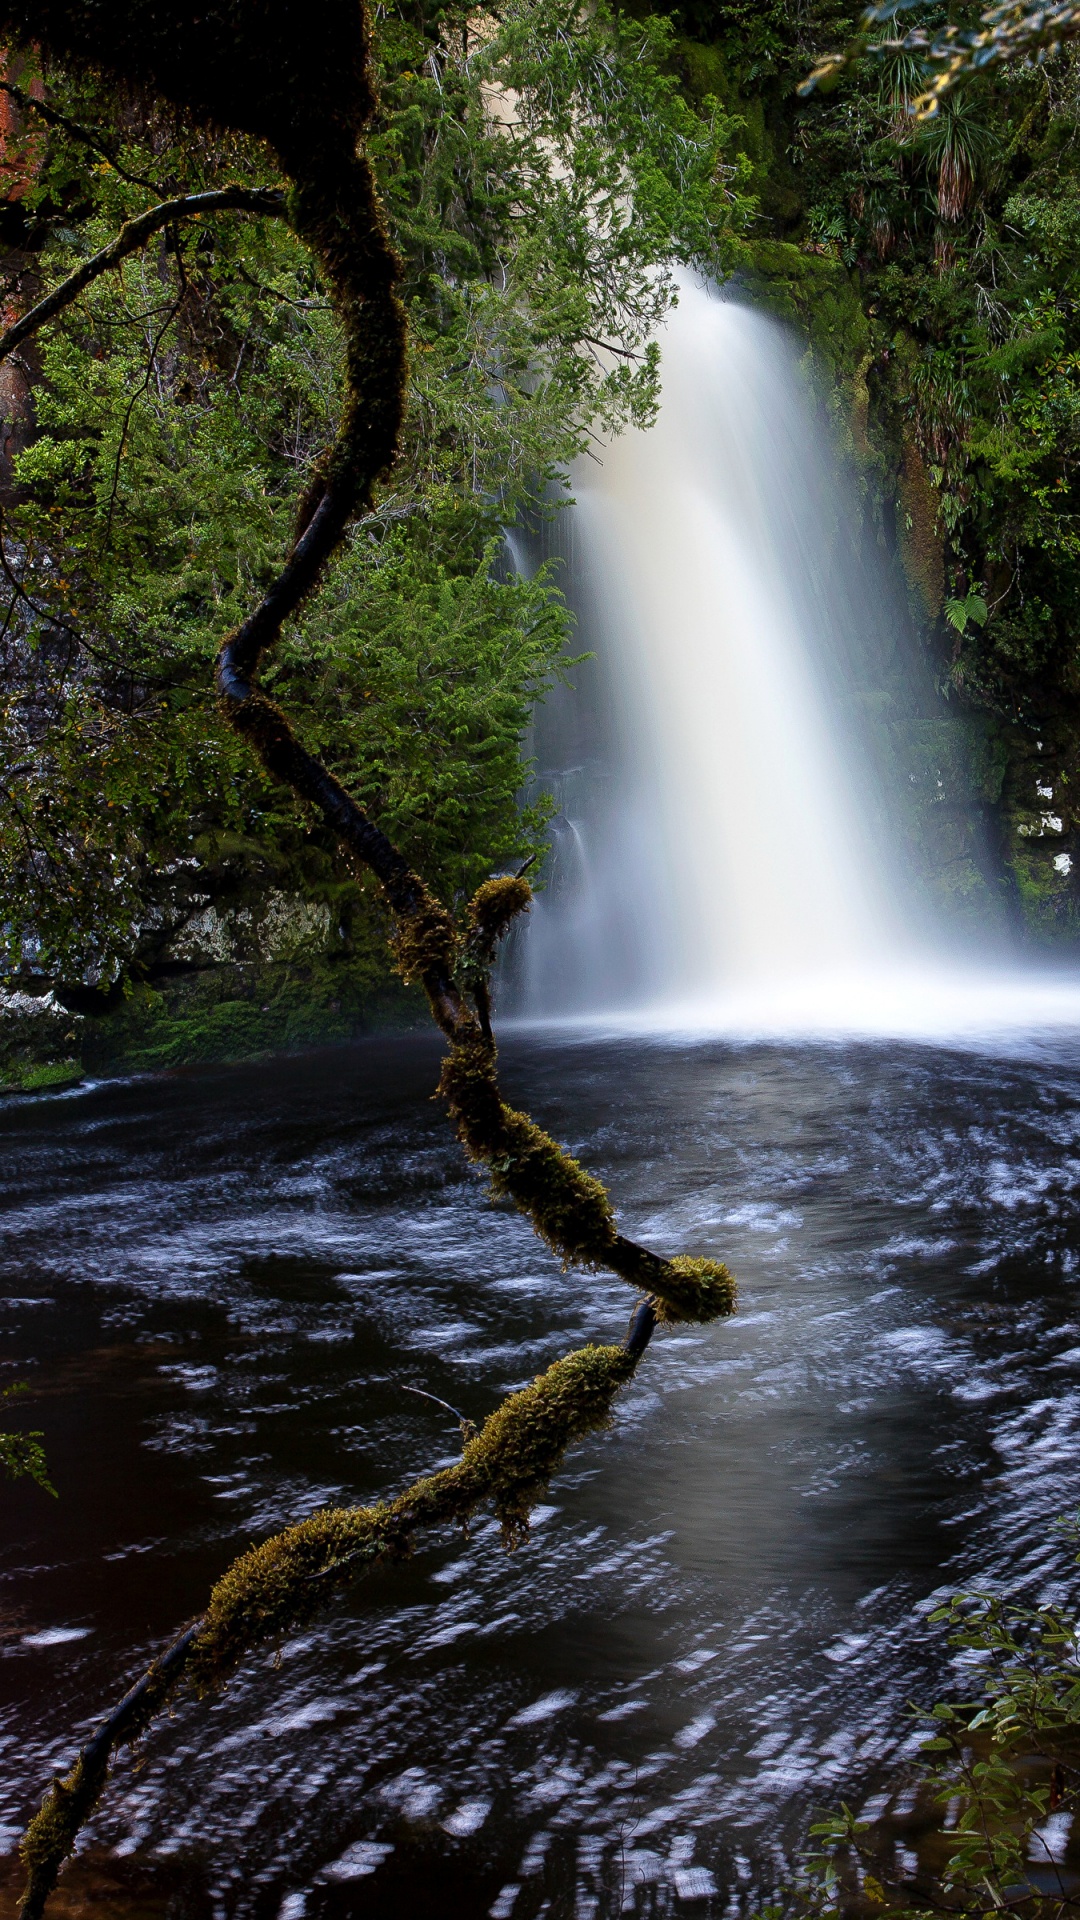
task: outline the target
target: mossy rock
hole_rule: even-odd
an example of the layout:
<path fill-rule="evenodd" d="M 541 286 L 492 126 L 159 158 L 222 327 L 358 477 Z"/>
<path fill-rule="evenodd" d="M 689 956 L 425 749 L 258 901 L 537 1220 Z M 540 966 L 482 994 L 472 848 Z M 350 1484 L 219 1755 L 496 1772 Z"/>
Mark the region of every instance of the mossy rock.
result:
<path fill-rule="evenodd" d="M 38 999 L 20 992 L 7 992 L 0 1001 L 0 1091 L 32 1093 L 74 1085 L 84 1076 L 79 1054 L 80 1027 L 84 1024 L 50 999 Z"/>
<path fill-rule="evenodd" d="M 17 1062 L 8 1062 L 0 1071 L 0 1092 L 20 1093 L 24 1094 L 63 1090 L 79 1084 L 85 1076 L 81 1061 L 72 1059 L 45 1062 L 28 1062 L 22 1065 Z"/>

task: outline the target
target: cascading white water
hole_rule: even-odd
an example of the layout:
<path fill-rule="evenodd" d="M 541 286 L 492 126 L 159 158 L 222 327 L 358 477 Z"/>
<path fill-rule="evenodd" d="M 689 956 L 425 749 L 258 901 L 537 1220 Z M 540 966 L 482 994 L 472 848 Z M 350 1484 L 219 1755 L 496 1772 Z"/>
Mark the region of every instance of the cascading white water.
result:
<path fill-rule="evenodd" d="M 626 433 L 575 472 L 567 573 L 583 645 L 594 652 L 575 695 L 557 695 L 537 718 L 538 777 L 559 801 L 550 878 L 519 949 L 519 1011 L 538 1018 L 586 1017 L 651 1028 L 800 1029 L 963 1035 L 1001 1027 L 1080 1026 L 1076 976 L 1038 979 L 1002 965 L 974 976 L 943 927 L 924 915 L 900 854 L 897 787 L 876 779 L 867 710 L 876 700 L 873 660 L 896 650 L 897 615 L 886 570 L 858 558 L 851 535 L 854 515 L 791 335 L 764 314 L 684 276 L 662 343 L 663 403 L 654 428 Z"/>
<path fill-rule="evenodd" d="M 601 655 L 615 712 L 607 801 L 564 830 L 578 835 L 576 874 L 562 871 L 529 939 L 529 1000 L 536 1010 L 603 1009 L 619 1003 L 693 1000 L 870 965 L 896 935 L 845 760 L 815 669 L 821 627 L 831 616 L 827 583 L 836 512 L 792 347 L 774 322 L 685 278 L 663 342 L 663 407 L 650 432 L 629 431 L 575 475 L 576 558 L 587 636 Z"/>

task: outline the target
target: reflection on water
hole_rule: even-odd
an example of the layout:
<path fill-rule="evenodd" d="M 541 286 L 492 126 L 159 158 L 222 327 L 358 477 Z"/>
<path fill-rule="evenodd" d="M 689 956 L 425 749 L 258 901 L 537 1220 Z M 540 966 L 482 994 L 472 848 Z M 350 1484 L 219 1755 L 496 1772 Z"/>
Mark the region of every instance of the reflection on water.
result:
<path fill-rule="evenodd" d="M 507 1090 L 610 1181 L 624 1225 L 659 1248 L 722 1254 L 743 1283 L 736 1321 L 661 1335 L 620 1407 L 615 1431 L 574 1454 L 525 1548 L 507 1558 L 492 1524 L 436 1543 L 358 1586 L 323 1623 L 251 1662 L 217 1701 L 183 1704 L 120 1766 L 58 1911 L 217 1916 L 602 1916 L 748 1908 L 797 1843 L 808 1809 L 875 1793 L 912 1745 L 904 1703 L 938 1685 L 948 1656 L 919 1630 L 919 1610 L 937 1588 L 964 1580 L 1020 1580 L 1044 1596 L 1061 1574 L 1049 1522 L 1074 1502 L 1080 1374 L 1080 1051 L 1029 1064 L 901 1045 L 658 1044 L 516 1036 L 505 1053 Z M 2 1108 L 5 1376 L 32 1379 L 59 1501 L 22 1487 L 6 1492 L 0 1651 L 6 1676 L 0 1843 L 13 1850 L 20 1824 L 56 1768 L 164 1636 L 201 1607 L 211 1580 L 249 1541 L 323 1503 L 385 1494 L 456 1454 L 454 1421 L 403 1387 L 422 1386 L 479 1420 L 504 1392 L 583 1339 L 621 1337 L 632 1299 L 612 1278 L 561 1274 L 518 1216 L 488 1202 L 429 1101 L 438 1051 L 419 1037 L 291 1061 L 98 1088 Z"/>

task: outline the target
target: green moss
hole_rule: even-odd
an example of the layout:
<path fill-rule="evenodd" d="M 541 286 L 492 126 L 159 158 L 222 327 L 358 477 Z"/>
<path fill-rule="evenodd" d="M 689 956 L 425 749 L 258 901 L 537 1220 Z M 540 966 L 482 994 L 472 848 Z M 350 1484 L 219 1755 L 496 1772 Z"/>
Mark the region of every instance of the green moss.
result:
<path fill-rule="evenodd" d="M 80 1061 L 70 1059 L 45 1062 L 28 1062 L 22 1065 L 15 1061 L 8 1061 L 0 1070 L 0 1090 L 28 1093 L 62 1089 L 79 1084 L 85 1072 Z"/>
<path fill-rule="evenodd" d="M 708 1259 L 690 1256 L 676 1256 L 664 1262 L 663 1291 L 658 1299 L 657 1316 L 661 1323 L 685 1321 L 704 1323 L 733 1314 L 737 1304 L 737 1284 L 725 1264 Z"/>
<path fill-rule="evenodd" d="M 452 973 L 458 949 L 458 935 L 451 916 L 439 902 L 422 889 L 422 898 L 414 910 L 396 921 L 393 942 L 398 971 L 406 984 L 422 981 L 427 974 L 447 976 Z"/>
<path fill-rule="evenodd" d="M 371 1030 L 413 1026 L 424 1017 L 422 996 L 400 984 L 387 970 L 373 980 L 363 963 L 314 957 L 307 963 L 225 964 L 151 988 L 136 988 L 114 1013 L 86 1023 L 82 1053 L 88 1071 L 156 1071 L 204 1062 L 237 1061 L 352 1040 Z"/>
<path fill-rule="evenodd" d="M 446 1101 L 460 1140 L 470 1156 L 489 1167 L 494 1194 L 511 1197 L 550 1247 L 566 1264 L 593 1266 L 604 1263 L 618 1238 L 613 1211 L 604 1187 L 526 1115 L 503 1104 L 496 1079 L 494 1050 L 477 1031 L 456 1042 L 444 1062 L 438 1090 Z"/>
<path fill-rule="evenodd" d="M 945 596 L 945 566 L 939 495 L 932 483 L 919 447 L 910 438 L 905 442 L 899 480 L 899 540 L 902 565 L 909 587 L 916 598 L 918 609 L 926 620 L 933 620 L 940 614 Z"/>
<path fill-rule="evenodd" d="M 75 1085 L 83 1075 L 79 1055 L 81 1023 L 55 1004 L 17 994 L 6 996 L 0 1011 L 0 1090 L 31 1093 Z"/>
<path fill-rule="evenodd" d="M 1080 913 L 1068 877 L 1055 868 L 1053 862 L 1060 843 L 1049 838 L 1015 842 L 1010 858 L 1020 909 L 1027 927 L 1046 945 L 1065 943 L 1072 946 L 1080 933 Z"/>
<path fill-rule="evenodd" d="M 73 1850 L 80 1829 L 100 1799 L 107 1775 L 108 1757 L 107 1752 L 94 1764 L 87 1764 L 81 1756 L 67 1777 L 55 1777 L 38 1813 L 30 1821 L 19 1851 L 28 1872 L 28 1883 L 21 1912 L 39 1911 L 56 1882 L 60 1866 Z"/>
<path fill-rule="evenodd" d="M 381 1559 L 401 1557 L 417 1528 L 465 1521 L 483 1505 L 492 1504 L 508 1546 L 514 1546 L 528 1530 L 528 1517 L 571 1444 L 608 1424 L 615 1394 L 633 1375 L 635 1363 L 622 1347 L 588 1346 L 557 1361 L 526 1388 L 506 1398 L 466 1446 L 459 1464 L 417 1482 L 396 1500 L 372 1507 L 326 1510 L 274 1537 L 236 1561 L 213 1590 L 202 1633 L 195 1645 L 191 1669 L 197 1687 L 215 1686 L 251 1648 L 308 1621 L 325 1603 L 328 1593 Z"/>
<path fill-rule="evenodd" d="M 448 1476 L 455 1476 L 468 1499 L 491 1499 L 508 1545 L 514 1545 L 528 1530 L 528 1512 L 545 1491 L 568 1446 L 609 1424 L 615 1393 L 632 1378 L 636 1363 L 623 1347 L 590 1345 L 555 1362 L 527 1388 L 505 1400 L 465 1449 L 460 1467 L 448 1470 Z M 437 1500 L 436 1481 L 425 1483 Z M 421 1505 L 427 1496 L 419 1492 Z"/>
<path fill-rule="evenodd" d="M 674 51 L 681 67 L 687 90 L 692 98 L 699 103 L 710 97 L 722 100 L 727 107 L 741 111 L 742 104 L 723 51 L 720 47 L 709 45 L 684 37 L 676 41 Z M 745 148 L 749 152 L 749 141 Z"/>
<path fill-rule="evenodd" d="M 499 876 L 482 884 L 470 901 L 468 915 L 471 931 L 480 956 L 489 962 L 493 959 L 497 943 L 504 935 L 513 919 L 530 907 L 533 896 L 529 883 L 522 876 Z"/>

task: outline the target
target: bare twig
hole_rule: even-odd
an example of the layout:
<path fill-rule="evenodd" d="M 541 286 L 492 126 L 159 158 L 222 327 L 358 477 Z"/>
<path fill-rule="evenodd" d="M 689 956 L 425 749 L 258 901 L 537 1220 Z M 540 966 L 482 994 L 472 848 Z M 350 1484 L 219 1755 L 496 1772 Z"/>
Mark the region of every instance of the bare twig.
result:
<path fill-rule="evenodd" d="M 47 125 L 61 129 L 77 142 L 106 161 L 120 177 L 129 183 L 155 193 L 159 191 L 156 183 L 125 168 L 117 159 L 114 152 L 87 129 L 76 123 L 53 107 L 10 81 L 0 81 L 0 91 L 14 99 L 19 106 L 38 115 Z"/>

